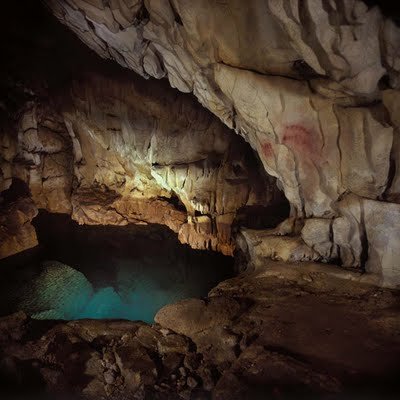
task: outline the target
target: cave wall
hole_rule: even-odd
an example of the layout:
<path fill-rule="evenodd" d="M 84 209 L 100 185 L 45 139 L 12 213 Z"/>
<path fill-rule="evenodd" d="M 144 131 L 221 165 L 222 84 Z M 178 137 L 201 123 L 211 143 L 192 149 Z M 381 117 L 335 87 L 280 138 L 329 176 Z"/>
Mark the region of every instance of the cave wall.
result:
<path fill-rule="evenodd" d="M 400 248 L 396 239 L 400 233 L 400 169 L 398 106 L 400 59 L 400 30 L 393 20 L 383 15 L 380 9 L 357 0 L 346 1 L 300 0 L 201 1 L 173 0 L 169 1 L 149 0 L 116 1 L 48 0 L 47 4 L 56 16 L 102 57 L 112 59 L 146 77 L 168 78 L 170 85 L 184 92 L 193 92 L 200 102 L 250 143 L 259 155 L 266 171 L 277 178 L 292 206 L 292 217 L 304 219 L 304 229 L 299 233 L 308 246 L 326 260 L 340 259 L 341 264 L 381 274 L 385 285 L 400 284 Z"/>
<path fill-rule="evenodd" d="M 146 82 L 141 78 L 111 77 L 97 73 L 92 73 L 72 82 L 46 101 L 26 103 L 15 126 L 1 135 L 1 190 L 4 194 L 17 179 L 25 183 L 31 194 L 11 204 L 15 207 L 30 206 L 23 221 L 15 220 L 17 214 L 4 209 L 2 215 L 9 220 L 2 237 L 1 256 L 5 257 L 37 244 L 35 233 L 29 222 L 36 214 L 37 207 L 55 213 L 66 213 L 81 224 L 121 225 L 154 223 L 166 225 L 175 232 L 182 243 L 188 243 L 194 248 L 215 250 L 229 255 L 233 255 L 234 245 L 231 230 L 238 209 L 246 206 L 272 204 L 281 200 L 283 196 L 276 185 L 275 179 L 265 173 L 250 147 L 192 98 L 157 82 Z"/>

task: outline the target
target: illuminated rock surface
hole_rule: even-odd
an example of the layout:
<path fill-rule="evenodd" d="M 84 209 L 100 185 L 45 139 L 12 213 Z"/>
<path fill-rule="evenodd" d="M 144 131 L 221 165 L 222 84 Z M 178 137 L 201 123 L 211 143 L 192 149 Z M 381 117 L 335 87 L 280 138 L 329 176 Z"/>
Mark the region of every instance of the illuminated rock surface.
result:
<path fill-rule="evenodd" d="M 123 1 L 105 2 L 47 0 L 55 15 L 103 58 L 111 59 L 143 76 L 157 78 L 167 77 L 171 85 L 183 92 L 192 92 L 202 104 L 247 140 L 258 154 L 266 171 L 277 179 L 292 207 L 292 215 L 298 218 L 324 218 L 331 224 L 333 253 L 329 257 L 323 248 L 320 256 L 332 260 L 338 258 L 342 265 L 362 268 L 381 275 L 383 285 L 396 286 L 400 281 L 398 264 L 390 254 L 398 251 L 398 245 L 394 243 L 383 249 L 381 239 L 369 232 L 367 221 L 360 217 L 365 207 L 384 213 L 386 221 L 398 221 L 400 213 L 398 175 L 399 154 L 398 141 L 399 131 L 395 104 L 400 83 L 400 28 L 377 7 L 368 6 L 360 0 L 345 1 L 247 1 L 231 0 L 221 3 L 204 0 L 193 2 L 183 0 L 165 1 L 152 0 L 127 2 Z M 359 211 L 346 209 L 349 196 L 358 196 Z M 392 222 L 389 235 L 400 235 L 398 224 Z M 309 239 L 307 245 L 318 252 L 319 244 Z M 381 207 L 380 201 L 393 202 L 390 207 Z M 366 262 L 368 255 L 374 259 L 373 264 Z M 380 247 L 378 258 L 372 251 Z"/>

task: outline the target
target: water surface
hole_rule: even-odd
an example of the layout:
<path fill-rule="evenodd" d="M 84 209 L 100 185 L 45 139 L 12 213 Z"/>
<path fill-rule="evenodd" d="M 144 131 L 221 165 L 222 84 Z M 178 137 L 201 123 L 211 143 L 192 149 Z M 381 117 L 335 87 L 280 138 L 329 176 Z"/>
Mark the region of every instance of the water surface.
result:
<path fill-rule="evenodd" d="M 213 252 L 196 250 L 179 243 L 175 234 L 165 227 L 157 225 L 119 227 L 89 226 L 81 226 L 70 220 L 68 216 L 42 213 L 34 221 L 38 234 L 40 246 L 10 258 L 0 261 L 2 276 L 0 284 L 0 313 L 4 315 L 16 311 L 23 310 L 34 318 L 43 319 L 63 319 L 70 320 L 86 318 L 105 318 L 139 320 L 151 323 L 156 313 L 162 306 L 184 298 L 206 296 L 209 290 L 222 280 L 232 276 L 232 259 Z"/>

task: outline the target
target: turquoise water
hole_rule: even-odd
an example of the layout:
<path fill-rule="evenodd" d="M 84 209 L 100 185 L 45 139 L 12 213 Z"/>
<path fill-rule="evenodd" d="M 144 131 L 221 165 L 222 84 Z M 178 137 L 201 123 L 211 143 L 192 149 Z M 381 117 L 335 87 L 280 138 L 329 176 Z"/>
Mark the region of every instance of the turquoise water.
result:
<path fill-rule="evenodd" d="M 216 284 L 232 275 L 232 259 L 212 252 L 197 251 L 179 243 L 173 233 L 161 226 L 95 227 L 79 226 L 71 221 L 65 216 L 56 216 L 49 214 L 42 214 L 35 223 L 39 233 L 40 247 L 21 255 L 2 261 L 0 265 L 8 278 L 2 281 L 0 287 L 0 313 L 5 314 L 15 311 L 23 310 L 34 318 L 41 319 L 61 319 L 70 320 L 87 318 L 140 320 L 151 323 L 157 311 L 165 305 L 187 297 L 203 297 Z"/>

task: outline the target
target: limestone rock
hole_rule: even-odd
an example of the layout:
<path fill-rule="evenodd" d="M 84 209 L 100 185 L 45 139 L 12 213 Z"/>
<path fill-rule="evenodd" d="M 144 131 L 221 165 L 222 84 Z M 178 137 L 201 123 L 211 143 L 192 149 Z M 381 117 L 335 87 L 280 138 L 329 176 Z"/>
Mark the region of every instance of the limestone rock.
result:
<path fill-rule="evenodd" d="M 168 88 L 163 81 L 148 80 L 145 84 L 136 79 L 110 79 L 93 72 L 69 85 L 45 104 L 32 97 L 18 113 L 18 126 L 1 135 L 0 188 L 5 191 L 16 177 L 26 183 L 37 207 L 56 212 L 66 212 L 82 223 L 163 223 L 177 232 L 181 241 L 195 248 L 212 249 L 231 255 L 236 247 L 233 238 L 236 213 L 243 206 L 271 204 L 271 187 L 280 186 L 290 204 L 294 227 L 289 235 L 299 235 L 298 228 L 306 220 L 302 238 L 264 238 L 266 255 L 285 259 L 318 259 L 338 262 L 345 266 L 363 269 L 368 263 L 369 236 L 360 204 L 363 200 L 384 202 L 381 212 L 391 231 L 396 231 L 395 218 L 390 218 L 399 200 L 399 140 L 398 99 L 400 80 L 400 28 L 377 7 L 367 6 L 362 0 L 340 1 L 229 0 L 222 2 L 175 0 L 171 2 L 147 1 L 46 0 L 55 16 L 102 57 L 111 59 L 147 78 L 167 78 L 170 85 L 182 92 L 192 92 L 200 103 L 246 140 L 258 155 L 263 168 L 273 179 L 265 178 L 258 167 L 247 161 L 252 149 L 244 151 L 239 139 L 196 103 Z M 392 247 L 379 250 L 379 259 L 391 259 L 398 246 L 390 241 Z M 328 239 L 324 220 L 331 221 Z M 310 231 L 315 228 L 323 234 L 319 237 Z M 285 252 L 279 242 L 290 247 Z"/>
<path fill-rule="evenodd" d="M 26 285 L 19 297 L 19 308 L 36 319 L 61 319 L 68 320 L 84 309 L 93 294 L 93 288 L 91 284 L 83 274 L 71 267 L 56 261 L 46 261 L 42 267 L 42 269 L 34 279 Z"/>
<path fill-rule="evenodd" d="M 94 7 L 86 1 L 74 0 L 67 3 L 57 0 L 48 0 L 49 5 L 60 20 L 67 25 L 86 43 L 104 57 L 111 58 L 143 75 L 147 73 L 158 78 L 157 70 L 146 67 L 144 43 L 149 42 L 157 49 L 160 64 L 164 66 L 171 85 L 182 90 L 193 90 L 202 100 L 206 99 L 202 83 L 208 78 L 207 71 L 199 72 L 199 67 L 208 67 L 219 60 L 225 64 L 262 73 L 298 76 L 306 71 L 313 76 L 318 74 L 340 84 L 341 91 L 354 95 L 366 96 L 375 94 L 379 79 L 387 72 L 395 78 L 398 71 L 398 48 L 395 44 L 399 29 L 389 20 L 384 18 L 377 7 L 369 8 L 360 0 L 344 4 L 334 1 L 324 6 L 322 0 L 304 3 L 297 0 L 286 6 L 284 0 L 263 2 L 252 0 L 246 6 L 238 0 L 230 0 L 222 5 L 203 1 L 193 4 L 183 0 L 176 1 L 173 5 L 153 0 L 138 2 L 128 11 L 122 2 L 113 2 L 111 7 L 105 4 Z M 143 7 L 148 14 L 148 18 L 139 16 Z M 386 27 L 382 32 L 378 31 L 381 23 Z M 380 39 L 387 45 L 381 49 Z M 190 72 L 198 72 L 197 76 Z M 302 70 L 301 61 L 305 66 Z"/>
<path fill-rule="evenodd" d="M 398 239 L 400 236 L 400 204 L 383 203 L 369 200 L 365 200 L 363 206 L 366 239 L 368 242 L 368 259 L 366 263 L 366 267 L 367 271 L 376 273 L 382 277 L 382 285 L 392 287 L 399 287 L 400 283 L 400 250 L 398 244 Z"/>
<path fill-rule="evenodd" d="M 204 353 L 204 358 L 210 362 L 219 363 L 225 361 L 232 361 L 235 357 L 234 349 L 237 343 L 237 337 L 224 328 L 240 311 L 240 306 L 234 299 L 213 297 L 207 304 L 202 300 L 192 299 L 184 300 L 174 304 L 163 307 L 155 316 L 155 321 L 163 326 L 189 337 L 196 345 L 199 352 Z M 225 310 L 223 314 L 215 312 L 222 309 Z"/>
<path fill-rule="evenodd" d="M 172 3 L 153 0 L 137 2 L 128 11 L 124 2 L 96 3 L 74 0 L 69 1 L 47 0 L 53 13 L 88 45 L 103 57 L 112 59 L 146 77 L 168 78 L 170 85 L 184 92 L 192 92 L 202 104 L 247 140 L 257 152 L 266 171 L 277 179 L 291 205 L 291 216 L 297 218 L 333 220 L 329 240 L 311 237 L 309 229 L 314 222 L 308 222 L 302 237 L 324 259 L 339 259 L 342 265 L 363 268 L 365 231 L 357 215 L 343 207 L 343 198 L 350 194 L 376 201 L 399 202 L 399 126 L 396 107 L 400 80 L 400 28 L 377 7 L 367 6 L 362 0 L 342 1 L 258 0 L 217 2 L 176 0 Z M 197 247 L 210 247 L 230 255 L 233 246 L 220 238 L 229 235 L 229 224 L 225 224 L 233 213 L 229 205 L 207 202 L 201 195 L 191 196 L 177 183 L 184 181 L 182 170 L 171 169 L 160 162 L 159 170 L 152 173 L 165 189 L 172 188 L 188 209 L 202 212 L 199 222 L 192 218 L 179 229 L 181 240 Z M 212 232 L 215 220 L 207 219 L 215 210 L 224 223 L 219 232 Z M 197 165 L 189 168 L 197 180 L 202 174 Z M 33 131 L 28 134 L 27 143 L 32 143 Z M 282 239 L 295 248 L 293 239 Z M 387 258 L 396 249 L 386 249 Z M 390 210 L 384 219 L 389 222 Z M 326 223 L 316 221 L 314 226 Z"/>
<path fill-rule="evenodd" d="M 271 258 L 275 260 L 290 262 L 301 261 L 313 261 L 320 260 L 321 255 L 307 246 L 307 245 L 299 236 L 278 236 L 274 235 L 273 231 L 252 230 L 248 229 L 241 229 L 239 237 L 240 245 L 242 251 L 248 254 L 252 266 L 256 268 L 262 267 L 267 259 Z"/>
<path fill-rule="evenodd" d="M 328 260 L 334 259 L 338 257 L 336 245 L 333 242 L 332 231 L 332 227 L 333 221 L 328 219 L 320 219 L 314 218 L 305 220 L 304 226 L 301 232 L 301 236 L 305 243 L 323 257 L 323 259 Z"/>
<path fill-rule="evenodd" d="M 392 171 L 389 180 L 389 186 L 386 193 L 388 200 L 396 203 L 400 203 L 400 120 L 399 116 L 400 114 L 399 103 L 400 95 L 399 91 L 393 90 L 387 90 L 383 92 L 383 102 L 390 115 L 390 119 L 395 128 L 393 138 L 393 144 L 391 154 Z"/>
<path fill-rule="evenodd" d="M 37 207 L 53 212 L 68 213 L 81 224 L 125 225 L 131 223 L 141 224 L 154 223 L 166 225 L 179 235 L 179 239 L 195 248 L 216 250 L 231 255 L 234 249 L 231 226 L 240 207 L 274 202 L 278 191 L 273 178 L 267 178 L 253 157 L 252 150 L 211 115 L 189 97 L 138 79 L 109 79 L 98 74 L 73 84 L 69 94 L 62 93 L 45 105 L 30 104 L 21 117 L 15 134 L 11 131 L 2 137 L 4 148 L 4 160 L 0 167 L 4 171 L 0 180 L 6 189 L 15 177 L 25 182 Z"/>

